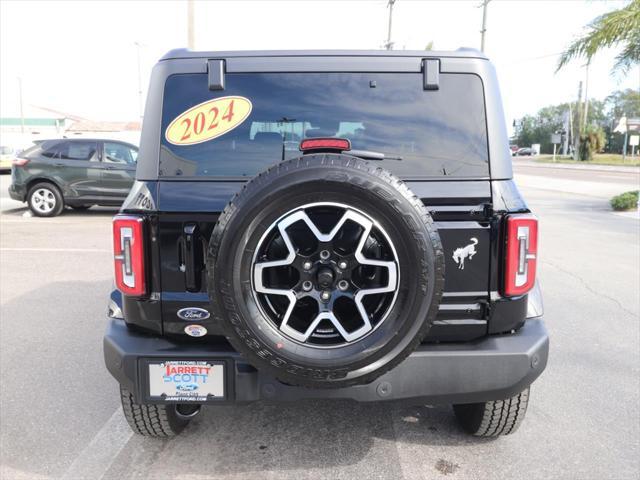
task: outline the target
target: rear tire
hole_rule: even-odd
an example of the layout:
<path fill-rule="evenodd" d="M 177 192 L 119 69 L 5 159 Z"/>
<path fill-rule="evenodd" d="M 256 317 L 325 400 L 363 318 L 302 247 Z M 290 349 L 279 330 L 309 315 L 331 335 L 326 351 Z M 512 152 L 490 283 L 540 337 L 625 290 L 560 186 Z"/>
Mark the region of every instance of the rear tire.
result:
<path fill-rule="evenodd" d="M 189 422 L 200 410 L 200 405 L 152 404 L 144 404 L 136 403 L 132 394 L 127 390 L 121 387 L 120 389 L 121 399 L 124 415 L 131 428 L 134 432 L 143 436 L 152 437 L 172 437 L 179 434 L 186 426 Z"/>
<path fill-rule="evenodd" d="M 42 217 L 53 217 L 58 215 L 64 210 L 64 200 L 59 190 L 54 184 L 47 182 L 42 182 L 36 184 L 30 188 L 27 197 L 27 202 L 30 209 L 35 216 Z"/>
<path fill-rule="evenodd" d="M 499 400 L 480 403 L 455 405 L 453 407 L 456 416 L 463 429 L 474 436 L 485 437 L 496 437 L 502 435 L 507 435 L 516 431 L 522 422 L 525 416 L 528 404 L 530 390 L 528 387 L 526 390 L 512 397 L 503 400 Z"/>

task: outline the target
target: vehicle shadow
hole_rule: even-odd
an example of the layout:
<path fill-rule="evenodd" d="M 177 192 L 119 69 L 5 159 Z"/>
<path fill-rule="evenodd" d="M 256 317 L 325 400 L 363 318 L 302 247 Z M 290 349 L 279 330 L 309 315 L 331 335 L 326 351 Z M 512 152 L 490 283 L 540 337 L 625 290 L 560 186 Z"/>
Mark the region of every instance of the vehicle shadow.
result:
<path fill-rule="evenodd" d="M 343 400 L 308 400 L 294 403 L 270 404 L 259 402 L 244 406 L 225 406 L 204 408 L 179 437 L 165 441 L 133 436 L 104 478 L 173 478 L 181 475 L 190 478 L 248 478 L 256 476 L 260 478 L 315 478 L 339 471 L 341 475 L 352 471 L 354 477 L 370 478 L 369 469 L 378 478 L 400 477 L 397 442 L 422 446 L 455 446 L 491 442 L 467 435 L 456 424 L 450 406 L 410 406 L 393 402 L 365 404 Z"/>

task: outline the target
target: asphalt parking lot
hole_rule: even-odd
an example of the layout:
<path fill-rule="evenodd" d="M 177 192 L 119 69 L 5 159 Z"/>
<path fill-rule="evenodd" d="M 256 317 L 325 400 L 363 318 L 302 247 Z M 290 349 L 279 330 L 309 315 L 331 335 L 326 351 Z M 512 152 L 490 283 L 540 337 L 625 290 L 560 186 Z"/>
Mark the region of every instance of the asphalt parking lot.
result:
<path fill-rule="evenodd" d="M 0 177 L 0 314 L 0 479 L 65 478 L 144 479 L 265 478 L 289 479 L 320 478 L 362 479 L 427 478 L 476 479 L 510 478 L 635 479 L 640 476 L 640 223 L 636 214 L 619 215 L 608 210 L 607 197 L 638 186 L 637 174 L 614 180 L 604 175 L 582 175 L 549 169 L 532 171 L 518 167 L 523 193 L 541 221 L 540 273 L 545 299 L 545 318 L 551 337 L 551 354 L 546 373 L 534 384 L 527 419 L 516 434 L 494 440 L 475 439 L 461 432 L 447 406 L 384 404 L 366 405 L 348 402 L 303 402 L 290 405 L 253 404 L 248 406 L 207 408 L 189 426 L 181 437 L 171 440 L 151 440 L 132 435 L 121 414 L 117 385 L 103 367 L 101 342 L 106 323 L 106 305 L 112 277 L 110 220 L 115 210 L 101 209 L 66 213 L 52 220 L 25 216 L 25 207 L 7 198 L 8 176 Z"/>

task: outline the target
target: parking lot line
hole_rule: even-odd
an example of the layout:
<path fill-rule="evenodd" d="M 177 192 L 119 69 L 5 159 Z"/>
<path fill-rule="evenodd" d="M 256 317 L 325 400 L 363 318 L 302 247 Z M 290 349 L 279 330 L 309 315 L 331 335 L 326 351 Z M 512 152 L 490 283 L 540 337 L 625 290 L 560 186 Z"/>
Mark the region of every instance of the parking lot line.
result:
<path fill-rule="evenodd" d="M 111 466 L 113 462 L 133 435 L 133 433 L 126 422 L 122 411 L 122 407 L 119 407 L 86 447 L 80 453 L 62 477 L 62 480 L 72 480 L 93 478 L 94 479 L 101 479 Z"/>

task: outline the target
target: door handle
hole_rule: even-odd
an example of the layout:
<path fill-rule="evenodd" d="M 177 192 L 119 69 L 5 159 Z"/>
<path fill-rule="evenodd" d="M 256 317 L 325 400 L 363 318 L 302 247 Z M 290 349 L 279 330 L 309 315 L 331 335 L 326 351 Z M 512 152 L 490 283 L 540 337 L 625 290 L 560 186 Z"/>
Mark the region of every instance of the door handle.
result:
<path fill-rule="evenodd" d="M 185 285 L 187 291 L 196 292 L 200 290 L 200 274 L 202 262 L 200 254 L 201 250 L 197 248 L 198 239 L 199 237 L 197 224 L 186 224 L 183 229 L 182 258 L 184 263 Z"/>

